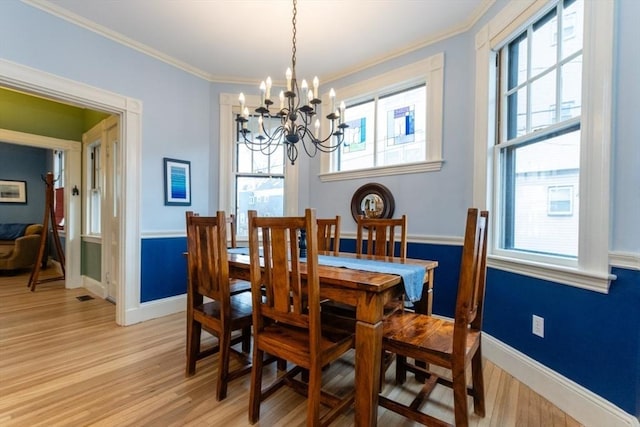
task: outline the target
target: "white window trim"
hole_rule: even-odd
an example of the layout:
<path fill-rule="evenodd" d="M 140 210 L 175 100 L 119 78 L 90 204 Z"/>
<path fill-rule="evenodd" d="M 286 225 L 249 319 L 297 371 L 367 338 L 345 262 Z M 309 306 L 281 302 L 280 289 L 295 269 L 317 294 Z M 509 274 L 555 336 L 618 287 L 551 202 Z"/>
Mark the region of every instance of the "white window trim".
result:
<path fill-rule="evenodd" d="M 610 272 L 608 250 L 609 244 L 610 166 L 612 135 L 611 123 L 612 99 L 614 1 L 610 0 L 584 2 L 583 74 L 581 135 L 580 212 L 578 263 L 574 266 L 564 266 L 541 261 L 532 257 L 528 259 L 511 257 L 510 252 L 497 250 L 495 245 L 499 222 L 497 214 L 492 215 L 492 232 L 488 265 L 495 268 L 604 293 L 608 293 L 610 281 L 616 278 Z M 474 135 L 474 206 L 490 206 L 493 212 L 498 212 L 498 203 L 494 200 L 495 186 L 493 148 L 495 137 L 495 63 L 496 51 L 520 28 L 539 17 L 549 9 L 550 1 L 530 0 L 510 3 L 476 34 L 476 95 Z"/>
<path fill-rule="evenodd" d="M 237 94 L 221 93 L 219 97 L 220 110 L 219 115 L 219 148 L 219 208 L 228 212 L 235 212 L 235 201 L 233 164 L 234 156 L 235 134 L 234 107 L 239 111 L 240 107 Z M 298 215 L 298 189 L 299 185 L 298 172 L 298 162 L 294 165 L 285 159 L 284 179 L 284 209 L 285 215 L 290 216 Z M 245 103 L 248 107 L 259 105 L 261 99 L 256 95 L 248 95 Z"/>
<path fill-rule="evenodd" d="M 104 126 L 102 121 L 96 125 L 84 134 L 82 138 L 83 152 L 84 152 L 83 171 L 82 200 L 84 200 L 82 234 L 83 237 L 93 237 L 97 242 L 101 241 L 102 235 L 102 229 L 100 233 L 94 233 L 91 228 L 92 218 L 92 205 L 90 200 L 95 187 L 94 178 L 101 183 L 103 182 L 104 169 L 102 164 L 100 171 L 100 176 L 94 177 L 94 161 L 91 157 L 95 146 L 101 146 L 101 158 L 104 153 L 102 151 L 104 135 Z M 102 185 L 99 186 L 101 203 L 100 208 L 104 207 L 104 195 Z"/>
<path fill-rule="evenodd" d="M 413 84 L 427 83 L 426 118 L 426 161 L 414 163 L 363 169 L 350 171 L 330 172 L 331 160 L 332 153 L 321 153 L 320 181 L 325 182 L 359 178 L 384 176 L 420 172 L 438 171 L 442 168 L 443 122 L 444 62 L 444 53 L 439 53 L 428 58 L 377 76 L 347 87 L 336 89 L 341 99 L 350 99 L 363 98 L 378 93 L 382 90 L 392 89 L 400 83 L 403 87 Z M 329 133 L 328 124 L 324 123 L 323 135 Z M 323 103 L 329 103 L 328 94 L 324 95 Z"/>

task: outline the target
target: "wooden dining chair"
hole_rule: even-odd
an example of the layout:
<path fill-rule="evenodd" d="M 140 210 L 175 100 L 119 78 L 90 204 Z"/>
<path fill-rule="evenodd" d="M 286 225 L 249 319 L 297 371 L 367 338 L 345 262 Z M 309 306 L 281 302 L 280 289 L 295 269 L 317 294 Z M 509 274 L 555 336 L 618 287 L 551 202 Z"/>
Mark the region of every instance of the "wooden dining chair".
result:
<path fill-rule="evenodd" d="M 407 219 L 406 215 L 402 215 L 402 217 L 393 219 L 377 218 L 367 218 L 361 215 L 357 219 L 357 227 L 356 254 L 363 254 L 376 255 L 406 258 L 407 246 Z M 396 232 L 400 233 L 399 251 L 396 251 Z"/>
<path fill-rule="evenodd" d="M 341 331 L 325 334 L 321 328 L 319 288 L 317 226 L 314 209 L 306 209 L 304 217 L 258 217 L 256 211 L 249 211 L 250 276 L 252 285 L 254 334 L 253 347 L 253 366 L 251 378 L 249 420 L 252 425 L 259 420 L 261 402 L 284 384 L 292 385 L 294 389 L 307 395 L 307 426 L 326 425 L 353 402 L 353 393 L 342 399 L 321 389 L 321 368 L 335 360 L 351 348 L 354 342 L 354 334 Z M 266 388 L 262 387 L 263 366 L 262 362 L 265 353 L 288 361 L 295 365 Z M 306 265 L 300 261 L 298 242 L 301 228 L 307 231 Z M 293 377 L 308 370 L 308 382 L 304 383 Z M 332 408 L 320 418 L 320 403 Z M 258 236 L 262 235 L 262 247 Z M 262 248 L 263 256 L 259 255 Z"/>
<path fill-rule="evenodd" d="M 379 399 L 380 405 L 415 421 L 428 425 L 446 425 L 446 423 L 420 411 L 420 407 L 437 383 L 453 388 L 454 401 L 455 427 L 468 427 L 468 414 L 467 393 L 473 397 L 474 412 L 484 418 L 485 413 L 484 384 L 482 368 L 481 335 L 486 272 L 486 253 L 488 218 L 488 212 L 472 208 L 468 210 L 458 287 L 455 315 L 455 319 L 450 321 L 411 312 L 400 311 L 395 313 L 384 321 L 383 334 L 383 348 L 396 354 L 396 383 L 401 384 L 406 380 L 406 370 L 424 375 L 428 378 L 415 400 L 408 406 L 381 395 Z M 407 358 L 442 367 L 451 372 L 451 380 L 443 378 L 416 365 L 408 362 Z M 471 370 L 471 386 L 467 387 L 467 370 L 470 364 Z"/>
<path fill-rule="evenodd" d="M 249 372 L 251 368 L 248 356 L 251 341 L 252 308 L 251 293 L 243 292 L 231 296 L 227 247 L 226 221 L 224 212 L 218 211 L 215 217 L 198 216 L 190 212 L 186 212 L 187 236 L 188 280 L 187 303 L 187 351 L 186 376 L 195 375 L 197 360 L 218 352 L 218 374 L 216 392 L 216 400 L 223 400 L 226 396 L 228 382 Z M 219 341 L 216 346 L 205 350 L 201 349 L 201 336 L 202 330 L 215 335 Z M 229 366 L 231 353 L 238 356 L 245 365 L 230 372 Z M 240 352 L 232 347 L 239 343 L 243 346 Z M 232 339 L 231 334 L 240 330 L 240 334 Z M 204 297 L 210 299 L 205 303 Z"/>
<path fill-rule="evenodd" d="M 335 218 L 321 219 L 317 219 L 318 229 L 318 249 L 320 252 L 327 251 L 331 251 L 336 257 L 339 253 L 340 249 L 340 224 L 341 218 L 338 214 Z"/>

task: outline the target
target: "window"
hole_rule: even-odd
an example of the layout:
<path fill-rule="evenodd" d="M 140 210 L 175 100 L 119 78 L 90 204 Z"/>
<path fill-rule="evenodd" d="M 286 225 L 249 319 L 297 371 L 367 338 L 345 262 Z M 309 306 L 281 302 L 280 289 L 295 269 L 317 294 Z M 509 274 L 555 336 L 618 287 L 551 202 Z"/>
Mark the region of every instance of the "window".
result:
<path fill-rule="evenodd" d="M 321 180 L 325 181 L 440 170 L 442 162 L 442 106 L 444 55 L 438 54 L 419 62 L 378 76 L 349 87 L 341 88 L 337 91 L 346 104 L 345 121 L 350 127 L 345 130 L 345 143 L 335 152 L 323 155 L 321 166 Z"/>
<path fill-rule="evenodd" d="M 237 235 L 243 237 L 248 236 L 248 225 L 247 210 L 256 210 L 260 216 L 284 216 L 284 166 L 285 162 L 284 149 L 282 145 L 278 145 L 270 152 L 261 152 L 258 146 L 254 147 L 244 142 L 244 138 L 241 132 L 240 123 L 234 122 L 236 126 L 234 174 L 235 180 L 234 189 L 236 208 Z M 255 116 L 253 120 L 249 120 L 249 124 L 254 127 L 246 138 L 251 139 L 258 131 L 258 121 Z M 275 129 L 280 123 L 280 119 L 268 119 L 264 124 L 267 129 Z"/>
<path fill-rule="evenodd" d="M 573 38 L 570 48 L 565 47 L 564 38 L 552 43 L 552 34 L 558 30 L 567 14 L 582 17 L 582 0 L 564 0 L 520 33 L 514 39 L 499 50 L 500 61 L 498 75 L 501 92 L 497 108 L 503 128 L 499 130 L 496 147 L 502 185 L 498 188 L 503 214 L 499 219 L 501 234 L 498 244 L 501 249 L 524 251 L 576 258 L 578 245 L 578 223 L 563 221 L 543 221 L 538 213 L 545 187 L 562 185 L 570 174 L 578 184 L 580 157 L 580 106 L 582 66 L 582 46 Z M 574 251 L 566 252 L 567 240 Z M 560 106 L 572 106 L 557 111 Z M 548 110 L 549 105 L 553 106 L 551 115 Z M 576 23 L 582 20 L 576 17 Z"/>
<path fill-rule="evenodd" d="M 103 135 L 103 127 L 100 122 L 83 135 L 83 180 L 82 191 L 83 201 L 83 224 L 82 229 L 85 236 L 90 236 L 97 239 L 101 237 L 102 231 L 101 227 L 103 198 L 105 197 L 105 162 L 106 160 L 103 143 L 103 139 L 106 140 L 106 135 Z"/>
<path fill-rule="evenodd" d="M 581 0 L 553 0 L 546 2 L 510 2 L 476 35 L 476 129 L 474 188 L 475 200 L 485 200 L 492 212 L 492 236 L 488 264 L 492 267 L 606 293 L 611 279 L 608 262 L 609 222 L 609 177 L 611 142 L 611 98 L 613 35 L 613 7 L 611 2 L 593 2 Z"/>
<path fill-rule="evenodd" d="M 345 112 L 345 121 L 349 126 L 345 132 L 345 141 L 337 154 L 336 171 L 343 171 L 409 163 L 426 160 L 425 124 L 426 114 L 426 84 L 384 95 L 355 105 L 347 105 Z"/>
<path fill-rule="evenodd" d="M 87 233 L 93 235 L 101 235 L 101 206 L 102 190 L 103 186 L 101 185 L 102 169 L 101 142 L 99 141 L 90 145 L 88 152 L 89 175 L 88 179 L 89 186 L 88 209 L 88 216 Z"/>

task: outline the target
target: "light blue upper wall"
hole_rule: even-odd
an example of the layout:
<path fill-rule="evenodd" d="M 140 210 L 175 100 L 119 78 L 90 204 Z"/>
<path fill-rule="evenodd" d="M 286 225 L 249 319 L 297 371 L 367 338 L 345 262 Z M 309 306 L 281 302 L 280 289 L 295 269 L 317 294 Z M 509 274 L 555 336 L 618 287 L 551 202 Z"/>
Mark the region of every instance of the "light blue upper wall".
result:
<path fill-rule="evenodd" d="M 640 68 L 640 49 L 637 44 L 640 39 L 640 28 L 637 21 L 640 16 L 640 2 L 633 0 L 618 0 L 617 20 L 619 24 L 616 31 L 617 43 L 615 68 L 614 97 L 614 115 L 613 119 L 614 139 L 612 178 L 612 215 L 613 227 L 612 234 L 613 250 L 638 254 L 640 250 L 640 225 L 638 220 L 640 216 L 640 127 L 637 122 L 640 115 L 640 81 L 638 77 Z"/>
<path fill-rule="evenodd" d="M 192 190 L 193 210 L 206 211 L 209 205 L 210 109 L 210 86 L 209 82 L 80 27 L 16 0 L 0 1 L 0 58 L 8 60 L 141 101 L 143 106 L 142 123 L 141 172 L 141 230 L 146 233 L 161 230 L 184 230 L 184 207 L 164 207 L 163 184 L 163 157 L 167 157 L 191 161 Z"/>

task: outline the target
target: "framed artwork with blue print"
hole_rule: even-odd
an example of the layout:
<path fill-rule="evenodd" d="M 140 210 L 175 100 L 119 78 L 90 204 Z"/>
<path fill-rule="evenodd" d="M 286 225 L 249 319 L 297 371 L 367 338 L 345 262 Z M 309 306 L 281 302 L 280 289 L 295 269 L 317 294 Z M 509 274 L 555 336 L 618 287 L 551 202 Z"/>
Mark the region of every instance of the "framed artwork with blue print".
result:
<path fill-rule="evenodd" d="M 190 168 L 190 162 L 176 159 L 164 158 L 164 194 L 165 192 L 164 203 L 167 206 L 191 206 Z"/>

